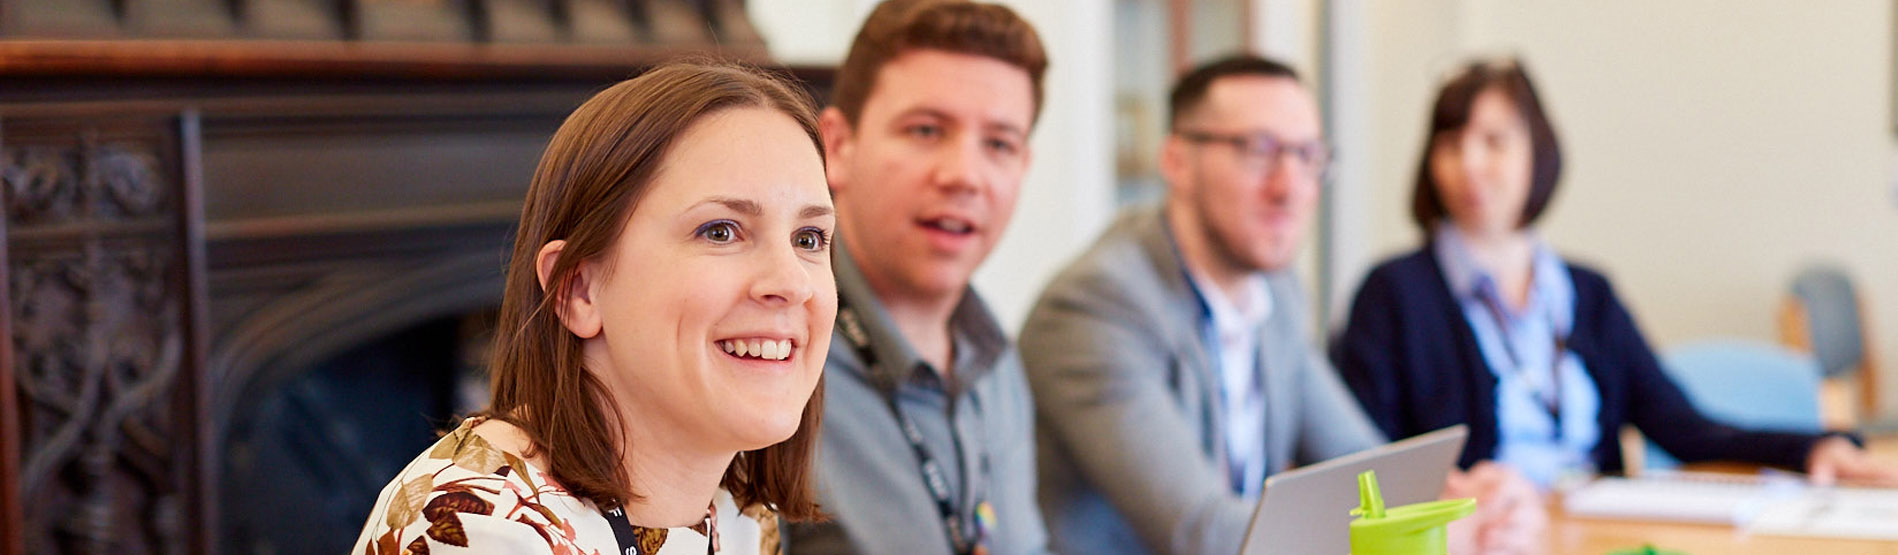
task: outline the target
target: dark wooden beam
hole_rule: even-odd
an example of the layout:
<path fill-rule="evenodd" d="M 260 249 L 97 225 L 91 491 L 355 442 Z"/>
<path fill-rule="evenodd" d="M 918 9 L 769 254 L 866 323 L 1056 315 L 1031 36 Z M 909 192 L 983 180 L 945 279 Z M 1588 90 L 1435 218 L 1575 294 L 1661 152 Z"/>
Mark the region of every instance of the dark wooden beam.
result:
<path fill-rule="evenodd" d="M 14 376 L 15 358 L 12 328 L 10 284 L 11 280 L 6 219 L 0 216 L 0 555 L 23 555 L 25 551 L 25 528 L 23 508 L 24 498 L 20 483 L 22 454 L 21 445 L 25 433 L 21 426 L 16 391 L 18 387 Z"/>
<path fill-rule="evenodd" d="M 281 77 L 394 77 L 448 80 L 491 80 L 507 78 L 623 78 L 638 69 L 683 56 L 700 55 L 764 64 L 768 53 L 761 47 L 706 46 L 702 47 L 637 47 L 578 44 L 514 44 L 387 42 L 228 40 L 0 40 L 0 74 L 11 76 L 51 76 L 74 75 L 104 76 Z"/>
<path fill-rule="evenodd" d="M 202 150 L 202 126 L 198 111 L 188 109 L 178 117 L 177 126 L 180 201 L 178 226 L 184 282 L 185 357 L 183 363 L 186 370 L 178 387 L 183 394 L 177 411 L 186 415 L 190 423 L 184 468 L 193 474 L 185 481 L 196 486 L 184 496 L 197 513 L 194 522 L 207 524 L 192 528 L 186 545 L 191 552 L 214 555 L 219 551 L 215 523 L 220 522 L 217 490 L 218 476 L 214 422 L 211 418 L 209 369 L 206 364 L 210 347 L 209 303 L 201 156 Z"/>

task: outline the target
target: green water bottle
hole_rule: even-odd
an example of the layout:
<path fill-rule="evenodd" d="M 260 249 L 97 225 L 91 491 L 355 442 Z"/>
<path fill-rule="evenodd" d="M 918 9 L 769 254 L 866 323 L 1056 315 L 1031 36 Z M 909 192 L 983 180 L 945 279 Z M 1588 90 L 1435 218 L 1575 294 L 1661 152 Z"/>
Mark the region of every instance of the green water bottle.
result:
<path fill-rule="evenodd" d="M 1427 502 L 1386 509 L 1378 485 L 1374 471 L 1367 470 L 1358 476 L 1361 505 L 1350 513 L 1358 518 L 1350 523 L 1350 546 L 1352 555 L 1447 555 L 1446 524 L 1468 515 L 1475 511 L 1476 501 L 1468 498 Z"/>

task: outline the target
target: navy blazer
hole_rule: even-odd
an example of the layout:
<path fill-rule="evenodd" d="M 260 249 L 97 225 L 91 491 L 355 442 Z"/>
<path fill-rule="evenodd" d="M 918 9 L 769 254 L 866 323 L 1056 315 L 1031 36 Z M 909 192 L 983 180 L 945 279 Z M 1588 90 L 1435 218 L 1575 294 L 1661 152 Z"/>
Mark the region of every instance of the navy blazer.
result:
<path fill-rule="evenodd" d="M 1454 297 L 1429 247 L 1383 262 L 1369 273 L 1354 300 L 1347 326 L 1331 349 L 1336 366 L 1376 424 L 1393 440 L 1451 425 L 1468 424 L 1470 435 L 1458 463 L 1464 468 L 1494 456 L 1497 448 L 1496 377 L 1488 367 L 1460 304 Z M 1820 435 L 1740 430 L 1705 418 L 1692 405 L 1682 390 L 1668 377 L 1605 278 L 1597 272 L 1565 261 L 1575 287 L 1575 321 L 1568 348 L 1580 357 L 1601 395 L 1598 422 L 1603 438 L 1589 453 L 1600 472 L 1612 474 L 1624 471 L 1618 431 L 1630 423 L 1681 461 L 1737 460 L 1801 469 Z"/>

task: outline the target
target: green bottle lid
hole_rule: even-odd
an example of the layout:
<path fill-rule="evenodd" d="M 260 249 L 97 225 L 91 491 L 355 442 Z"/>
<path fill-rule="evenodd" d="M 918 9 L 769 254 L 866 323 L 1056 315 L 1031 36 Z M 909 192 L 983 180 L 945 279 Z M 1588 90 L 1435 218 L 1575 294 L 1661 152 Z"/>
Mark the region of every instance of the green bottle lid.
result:
<path fill-rule="evenodd" d="M 1376 479 L 1375 472 L 1367 470 L 1358 476 L 1361 506 L 1351 511 L 1352 515 L 1360 517 L 1350 523 L 1350 543 L 1352 555 L 1447 555 L 1446 525 L 1475 511 L 1476 501 L 1468 498 L 1427 502 L 1386 509 Z"/>
<path fill-rule="evenodd" d="M 1686 555 L 1685 552 L 1679 551 L 1659 549 L 1650 544 L 1637 548 L 1613 551 L 1608 555 Z"/>

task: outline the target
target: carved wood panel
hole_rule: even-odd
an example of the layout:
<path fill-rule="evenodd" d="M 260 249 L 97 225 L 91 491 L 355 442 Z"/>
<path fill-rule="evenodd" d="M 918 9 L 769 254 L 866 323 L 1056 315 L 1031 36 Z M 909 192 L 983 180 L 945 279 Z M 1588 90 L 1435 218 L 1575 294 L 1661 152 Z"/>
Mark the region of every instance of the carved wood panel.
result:
<path fill-rule="evenodd" d="M 0 194 L 4 199 L 7 246 L 6 277 L 12 375 L 19 458 L 17 485 L 24 529 L 8 531 L 14 547 L 30 553 L 175 553 L 203 551 L 201 535 L 191 524 L 198 521 L 201 491 L 199 402 L 195 391 L 200 370 L 191 254 L 184 215 L 191 202 L 183 179 L 179 120 L 173 117 L 114 118 L 110 124 L 63 118 L 0 121 Z"/>

